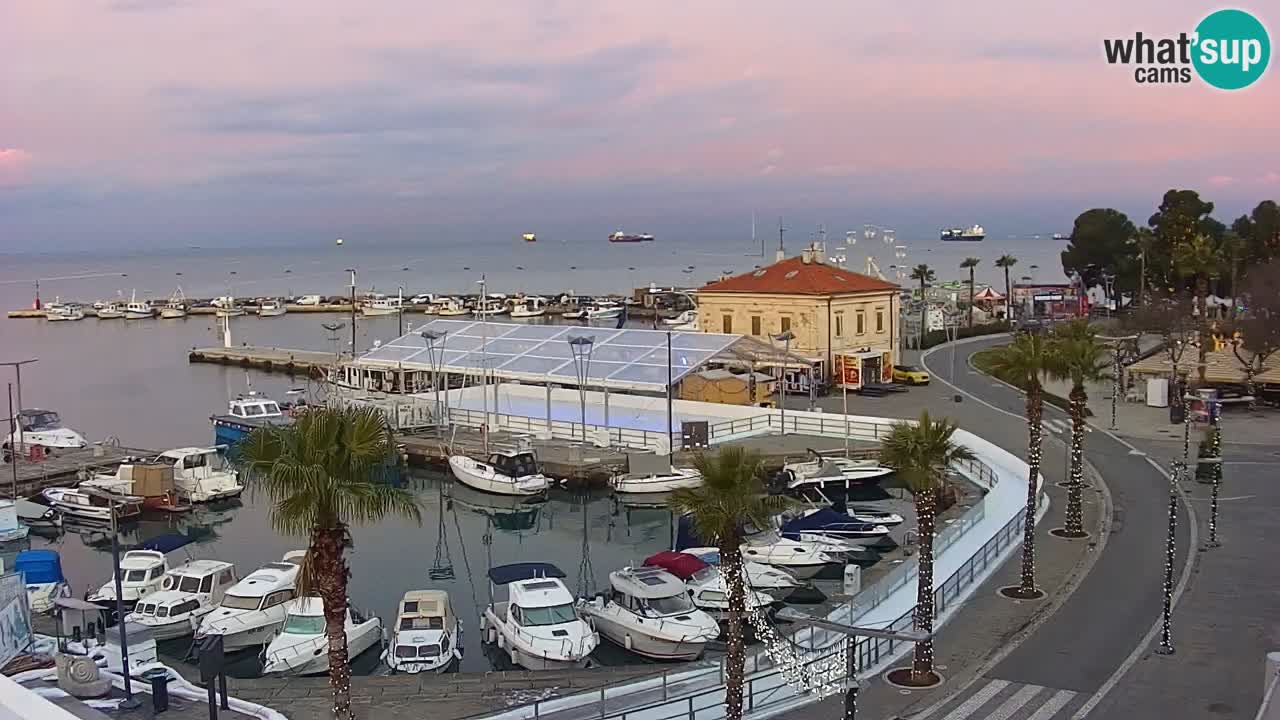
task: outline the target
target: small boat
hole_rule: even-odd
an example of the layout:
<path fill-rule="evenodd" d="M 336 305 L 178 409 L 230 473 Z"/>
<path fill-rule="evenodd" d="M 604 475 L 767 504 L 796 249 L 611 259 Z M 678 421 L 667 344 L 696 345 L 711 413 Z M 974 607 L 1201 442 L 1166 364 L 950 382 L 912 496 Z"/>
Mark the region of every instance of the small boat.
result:
<path fill-rule="evenodd" d="M 118 303 L 113 301 L 104 303 L 99 308 L 95 303 L 95 313 L 97 318 L 102 319 L 117 319 L 125 317 L 125 312 Z"/>
<path fill-rule="evenodd" d="M 639 234 L 625 233 L 620 230 L 609 235 L 608 240 L 612 243 L 626 243 L 649 242 L 654 240 L 653 234 Z"/>
<path fill-rule="evenodd" d="M 968 228 L 949 228 L 941 230 L 940 235 L 940 239 L 944 241 L 982 241 L 985 237 L 985 229 L 980 225 L 974 225 Z"/>
<path fill-rule="evenodd" d="M 777 567 L 785 570 L 799 579 L 810 579 L 827 567 L 842 564 L 839 558 L 826 552 L 815 543 L 791 540 L 784 538 L 764 538 L 758 537 L 741 545 L 743 559 Z"/>
<path fill-rule="evenodd" d="M 136 301 L 136 291 L 131 295 L 131 299 L 125 308 L 125 319 L 135 320 L 140 319 L 149 319 L 154 317 L 154 310 L 147 301 Z"/>
<path fill-rule="evenodd" d="M 889 535 L 889 529 L 884 525 L 859 521 L 852 518 L 846 513 L 839 512 L 832 508 L 826 507 L 808 511 L 796 517 L 788 519 L 781 523 L 779 534 L 785 539 L 816 542 L 829 539 L 838 540 L 851 545 L 874 544 Z"/>
<path fill-rule="evenodd" d="M 623 311 L 622 306 L 614 301 L 599 301 L 588 306 L 584 311 L 584 317 L 589 320 L 617 318 Z"/>
<path fill-rule="evenodd" d="M 129 550 L 120 558 L 121 600 L 125 608 L 132 609 L 141 598 L 162 589 L 163 576 L 169 569 L 165 553 L 153 550 Z M 114 609 L 117 595 L 113 576 L 107 579 L 100 587 L 86 598 L 90 602 L 101 605 L 109 609 Z"/>
<path fill-rule="evenodd" d="M 30 528 L 56 528 L 62 526 L 62 518 L 60 513 L 52 507 L 24 499 L 19 498 L 14 502 L 19 520 Z"/>
<path fill-rule="evenodd" d="M 432 304 L 437 308 L 435 314 L 442 317 L 453 317 L 466 315 L 470 313 L 463 303 L 453 298 L 445 298 Z"/>
<path fill-rule="evenodd" d="M 529 296 L 518 300 L 512 305 L 510 313 L 512 318 L 526 318 L 543 316 L 546 311 L 546 299 L 538 296 Z"/>
<path fill-rule="evenodd" d="M 45 312 L 45 316 L 48 321 L 77 321 L 82 319 L 86 316 L 84 310 L 80 305 L 71 303 L 47 307 Z"/>
<path fill-rule="evenodd" d="M 664 325 L 678 326 L 693 322 L 697 319 L 697 313 L 696 309 L 686 309 L 675 316 L 661 319 Z"/>
<path fill-rule="evenodd" d="M 229 588 L 214 610 L 200 618 L 194 628 L 194 638 L 198 641 L 209 636 L 222 636 L 225 653 L 269 643 L 285 621 L 287 604 L 295 598 L 296 580 L 305 551 L 292 551 L 285 554 L 282 561 L 267 563 Z"/>
<path fill-rule="evenodd" d="M 157 640 L 175 639 L 191 635 L 202 617 L 212 612 L 230 587 L 236 584 L 237 579 L 234 565 L 223 560 L 190 560 L 184 565 L 169 569 L 162 577 L 160 590 L 147 594 L 139 599 L 133 611 L 126 616 L 126 621 L 139 624 L 149 629 Z"/>
<path fill-rule="evenodd" d="M 188 311 L 183 293 L 181 287 L 178 287 L 165 305 L 160 308 L 160 317 L 163 319 L 179 319 L 187 316 Z"/>
<path fill-rule="evenodd" d="M 286 306 L 282 301 L 274 299 L 268 299 L 259 304 L 258 313 L 259 317 L 275 317 L 283 315 L 287 312 Z"/>
<path fill-rule="evenodd" d="M 396 314 L 402 312 L 403 308 L 403 303 L 400 297 L 375 297 L 364 304 L 361 308 L 361 313 L 366 316 L 383 316 Z"/>
<path fill-rule="evenodd" d="M 771 591 L 790 591 L 805 585 L 785 570 L 753 561 L 743 560 L 742 565 L 747 577 L 748 586 L 753 589 Z M 717 548 L 706 547 L 702 548 L 688 548 L 677 554 L 668 550 L 646 559 L 646 564 L 665 554 L 689 555 L 710 566 L 718 566 L 720 562 L 720 553 Z M 691 578 L 697 571 L 696 569 L 688 574 Z"/>
<path fill-rule="evenodd" d="M 793 490 L 816 488 L 823 490 L 838 488 L 846 489 L 877 484 L 894 471 L 890 468 L 881 466 L 874 460 L 862 461 L 836 457 L 825 457 L 809 449 L 809 459 L 804 461 L 785 463 L 782 471 L 786 477 L 786 489 Z"/>
<path fill-rule="evenodd" d="M 449 457 L 449 466 L 455 478 L 463 484 L 475 489 L 496 494 L 529 496 L 543 493 L 550 487 L 551 481 L 540 473 L 536 457 L 532 451 L 516 451 L 504 450 L 490 453 L 487 463 L 478 461 L 464 455 L 453 455 Z"/>
<path fill-rule="evenodd" d="M 904 519 L 901 515 L 896 513 L 863 506 L 850 506 L 845 510 L 849 517 L 857 521 L 872 523 L 893 527 L 903 523 Z"/>
<path fill-rule="evenodd" d="M 299 597 L 286 604 L 286 618 L 280 632 L 271 641 L 264 652 L 263 674 L 298 675 L 311 675 L 325 673 L 329 668 L 328 640 L 322 599 L 316 597 Z M 383 627 L 377 616 L 366 617 L 358 610 L 348 605 L 345 615 L 345 627 L 349 662 L 381 642 Z"/>
<path fill-rule="evenodd" d="M 524 242 L 532 243 L 537 241 L 537 236 L 533 233 L 525 233 L 521 236 Z"/>
<path fill-rule="evenodd" d="M 216 447 L 187 447 L 165 451 L 154 461 L 172 466 L 174 470 L 174 483 L 180 496 L 193 503 L 205 503 L 238 497 L 243 493 L 244 487 L 239 481 L 238 471 L 228 463 Z"/>
<path fill-rule="evenodd" d="M 609 574 L 611 591 L 607 597 L 602 593 L 579 604 L 583 615 L 590 619 L 600 636 L 644 657 L 661 660 L 694 660 L 701 656 L 707 645 L 721 635 L 716 619 L 695 607 L 684 581 L 659 567 L 626 568 Z"/>
<path fill-rule="evenodd" d="M 0 499 L 0 543 L 7 543 L 26 539 L 30 531 L 29 527 L 19 519 L 19 514 L 14 500 L 6 499 Z"/>
<path fill-rule="evenodd" d="M 63 425 L 58 413 L 50 410 L 33 408 L 20 410 L 13 419 L 15 431 L 3 439 L 6 462 L 9 450 L 15 447 L 22 453 L 38 446 L 44 449 L 66 449 L 83 448 L 87 446 L 87 442 L 83 435 Z"/>
<path fill-rule="evenodd" d="M 215 430 L 215 440 L 217 445 L 234 446 L 256 428 L 269 425 L 286 425 L 292 422 L 292 418 L 285 414 L 277 402 L 253 390 L 230 401 L 227 415 L 212 415 L 211 420 Z"/>
<path fill-rule="evenodd" d="M 185 501 L 175 484 L 173 467 L 168 464 L 137 460 L 121 463 L 112 474 L 99 473 L 79 485 L 79 489 L 94 488 L 121 496 L 133 496 L 142 498 L 144 509 L 172 512 L 186 512 L 192 509 L 190 503 Z"/>
<path fill-rule="evenodd" d="M 14 558 L 12 571 L 23 576 L 29 602 L 29 607 L 32 613 L 46 613 L 53 610 L 55 599 L 71 597 L 71 589 L 63 573 L 59 555 L 56 551 L 44 549 L 20 551 Z"/>
<path fill-rule="evenodd" d="M 239 317 L 246 314 L 245 310 L 241 307 L 235 305 L 227 307 L 219 307 L 215 312 L 215 316 L 219 318 Z"/>
<path fill-rule="evenodd" d="M 93 488 L 82 489 L 65 487 L 52 487 L 42 490 L 42 496 L 64 516 L 103 523 L 111 523 L 113 511 L 117 522 L 122 522 L 135 519 L 142 514 L 143 497 L 125 496 Z"/>
<path fill-rule="evenodd" d="M 717 567 L 709 566 L 686 582 L 693 604 L 708 615 L 718 621 L 728 620 L 729 612 L 728 590 L 723 577 Z M 744 597 L 746 609 L 750 612 L 767 609 L 775 602 L 774 597 L 768 593 L 749 588 Z"/>
<path fill-rule="evenodd" d="M 702 476 L 698 470 L 690 468 L 671 468 L 668 472 L 648 473 L 630 473 L 613 475 L 608 482 L 615 493 L 660 493 L 669 492 L 676 489 L 696 487 L 702 485 Z"/>
<path fill-rule="evenodd" d="M 508 654 L 514 664 L 529 670 L 565 669 L 582 667 L 599 643 L 599 635 L 582 613 L 572 595 L 561 580 L 565 576 L 562 570 L 549 563 L 527 562 L 493 567 L 488 572 L 491 602 L 486 608 L 480 622 L 483 641 L 492 644 Z M 492 601 L 496 585 L 508 588 L 508 601 Z"/>
<path fill-rule="evenodd" d="M 400 603 L 395 626 L 382 659 L 393 673 L 445 672 L 463 658 L 462 625 L 453 612 L 448 593 L 440 590 L 412 590 L 405 593 Z"/>
<path fill-rule="evenodd" d="M 472 310 L 472 314 L 478 317 L 488 317 L 506 314 L 511 311 L 505 298 L 491 297 L 480 299 Z"/>
<path fill-rule="evenodd" d="M 567 319 L 583 319 L 586 315 L 586 309 L 579 309 L 577 310 L 562 312 L 560 317 Z"/>

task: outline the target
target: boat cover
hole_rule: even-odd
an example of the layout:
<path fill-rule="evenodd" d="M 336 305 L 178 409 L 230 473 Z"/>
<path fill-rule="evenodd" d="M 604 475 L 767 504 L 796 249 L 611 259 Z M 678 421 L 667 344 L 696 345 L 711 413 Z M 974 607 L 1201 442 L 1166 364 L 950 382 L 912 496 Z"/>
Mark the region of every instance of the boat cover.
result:
<path fill-rule="evenodd" d="M 181 534 L 171 533 L 157 536 L 144 541 L 131 549 L 136 549 L 156 551 L 167 554 L 172 551 L 191 543 L 193 539 Z"/>
<path fill-rule="evenodd" d="M 538 562 L 525 562 L 499 566 L 489 569 L 488 576 L 493 583 L 503 585 L 522 580 L 537 578 L 562 578 L 566 577 L 565 573 L 553 564 Z"/>
<path fill-rule="evenodd" d="M 61 566 L 59 555 L 56 551 L 40 549 L 20 551 L 14 560 L 13 571 L 24 575 L 25 584 L 36 584 L 57 583 L 65 581 Z"/>
<path fill-rule="evenodd" d="M 847 514 L 841 513 L 829 507 L 824 507 L 806 516 L 795 518 L 783 524 L 780 533 L 784 538 L 797 539 L 800 532 L 818 532 L 822 531 L 831 532 L 867 532 L 875 529 L 876 525 L 852 520 Z"/>
<path fill-rule="evenodd" d="M 673 551 L 662 551 L 645 559 L 643 565 L 661 568 L 685 581 L 707 566 L 705 562 L 697 557 L 686 553 Z"/>

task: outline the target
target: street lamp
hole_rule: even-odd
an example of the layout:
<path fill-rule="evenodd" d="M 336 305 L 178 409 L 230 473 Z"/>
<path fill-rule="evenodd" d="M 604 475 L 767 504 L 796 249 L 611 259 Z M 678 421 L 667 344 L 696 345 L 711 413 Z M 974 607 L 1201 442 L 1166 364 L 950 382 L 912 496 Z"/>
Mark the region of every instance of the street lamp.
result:
<path fill-rule="evenodd" d="M 785 402 L 786 380 L 786 365 L 789 354 L 789 348 L 791 340 L 796 336 L 789 330 L 785 332 L 772 336 L 772 340 L 782 344 L 783 348 L 783 354 L 780 372 L 778 392 L 778 396 L 780 412 L 781 433 L 785 436 Z"/>
<path fill-rule="evenodd" d="M 34 363 L 38 361 L 38 357 L 24 360 L 4 362 L 0 362 L 0 365 L 5 365 L 13 367 L 16 375 L 16 392 L 17 408 L 20 412 L 24 408 L 22 400 L 22 392 L 21 369 L 23 365 Z"/>
<path fill-rule="evenodd" d="M 353 360 L 356 356 L 357 340 L 356 313 L 357 315 L 356 292 L 356 270 L 352 268 L 345 269 L 350 275 L 350 294 L 351 316 L 351 351 Z"/>
<path fill-rule="evenodd" d="M 579 391 L 583 441 L 587 440 L 585 407 L 586 403 L 586 384 L 589 373 L 589 367 L 594 340 L 592 336 L 572 336 L 568 339 L 575 366 L 575 371 Z"/>
<path fill-rule="evenodd" d="M 423 329 L 420 334 L 427 345 L 432 373 L 432 380 L 436 419 L 437 417 L 437 434 L 442 433 L 443 429 L 442 421 L 447 414 L 443 412 L 440 400 L 440 373 L 443 366 L 443 355 L 448 332 L 429 329 Z"/>

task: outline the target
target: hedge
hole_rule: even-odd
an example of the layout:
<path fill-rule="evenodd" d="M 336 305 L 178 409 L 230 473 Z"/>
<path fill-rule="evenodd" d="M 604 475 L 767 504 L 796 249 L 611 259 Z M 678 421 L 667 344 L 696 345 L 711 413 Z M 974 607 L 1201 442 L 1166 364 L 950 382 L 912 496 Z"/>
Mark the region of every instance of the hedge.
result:
<path fill-rule="evenodd" d="M 1008 321 L 998 321 L 998 322 L 959 328 L 956 334 L 957 339 L 962 339 L 1010 332 L 1010 327 Z M 922 349 L 927 349 L 948 342 L 948 333 L 944 330 L 932 330 L 925 334 Z"/>

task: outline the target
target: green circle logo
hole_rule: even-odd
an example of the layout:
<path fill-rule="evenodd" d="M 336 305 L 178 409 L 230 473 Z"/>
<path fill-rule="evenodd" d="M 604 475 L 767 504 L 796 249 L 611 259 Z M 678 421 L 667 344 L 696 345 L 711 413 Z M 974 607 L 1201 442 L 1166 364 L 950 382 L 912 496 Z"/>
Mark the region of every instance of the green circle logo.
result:
<path fill-rule="evenodd" d="M 1242 10 L 1225 9 L 1214 12 L 1203 19 L 1196 28 L 1196 38 L 1192 61 L 1197 72 L 1204 81 L 1218 89 L 1235 90 L 1249 86 L 1261 77 L 1267 67 L 1271 48 L 1268 34 L 1261 22 L 1252 15 Z"/>

